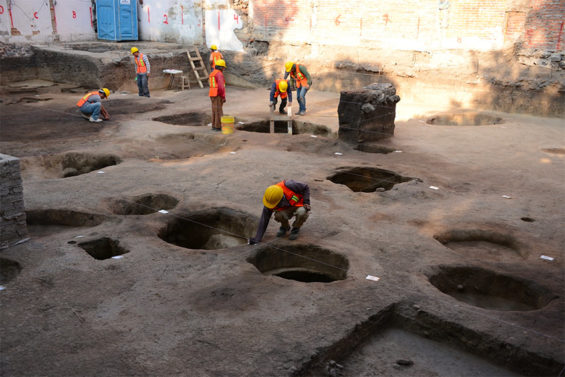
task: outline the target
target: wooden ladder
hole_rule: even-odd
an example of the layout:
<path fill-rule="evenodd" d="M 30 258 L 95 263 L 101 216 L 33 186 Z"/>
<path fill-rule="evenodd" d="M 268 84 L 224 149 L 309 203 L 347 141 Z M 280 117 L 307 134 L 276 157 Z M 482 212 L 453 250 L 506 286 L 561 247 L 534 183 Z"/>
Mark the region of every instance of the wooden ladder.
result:
<path fill-rule="evenodd" d="M 202 81 L 208 79 L 209 74 L 203 61 L 198 49 L 193 46 L 192 48 L 186 51 L 187 55 L 189 61 L 198 83 L 201 89 L 204 87 Z"/>

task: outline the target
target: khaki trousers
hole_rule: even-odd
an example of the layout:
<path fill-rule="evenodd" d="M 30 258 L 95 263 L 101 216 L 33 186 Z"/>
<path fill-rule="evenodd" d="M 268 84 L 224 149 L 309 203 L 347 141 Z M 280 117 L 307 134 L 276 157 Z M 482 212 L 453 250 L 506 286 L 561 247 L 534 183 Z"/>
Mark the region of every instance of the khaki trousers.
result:
<path fill-rule="evenodd" d="M 277 222 L 280 222 L 282 227 L 288 229 L 290 228 L 289 220 L 294 216 L 296 216 L 295 220 L 292 226 L 294 228 L 300 228 L 308 217 L 308 211 L 303 207 L 289 207 L 281 211 L 275 211 L 274 218 Z"/>
<path fill-rule="evenodd" d="M 221 129 L 221 118 L 223 115 L 223 101 L 221 97 L 219 96 L 215 96 L 217 97 L 210 97 L 212 106 L 212 127 L 217 129 Z"/>

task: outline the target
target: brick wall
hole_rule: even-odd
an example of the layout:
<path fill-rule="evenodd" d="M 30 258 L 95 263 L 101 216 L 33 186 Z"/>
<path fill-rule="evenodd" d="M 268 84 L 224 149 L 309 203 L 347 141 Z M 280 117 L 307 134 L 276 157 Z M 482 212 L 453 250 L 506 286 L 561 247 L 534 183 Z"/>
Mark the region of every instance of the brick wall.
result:
<path fill-rule="evenodd" d="M 564 50 L 565 48 L 563 41 L 564 26 L 565 20 L 565 1 L 561 0 L 530 0 L 529 9 L 525 22 L 525 43 L 527 48 L 536 48 L 546 50 Z"/>
<path fill-rule="evenodd" d="M 22 180 L 21 180 L 19 159 L 6 155 L 0 154 L 0 249 L 8 247 L 27 237 L 26 217 L 24 209 Z"/>

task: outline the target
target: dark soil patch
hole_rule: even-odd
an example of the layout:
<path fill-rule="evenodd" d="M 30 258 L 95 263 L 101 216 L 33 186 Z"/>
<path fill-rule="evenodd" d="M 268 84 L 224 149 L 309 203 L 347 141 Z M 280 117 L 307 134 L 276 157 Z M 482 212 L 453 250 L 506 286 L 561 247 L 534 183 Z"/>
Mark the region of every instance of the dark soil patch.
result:
<path fill-rule="evenodd" d="M 152 120 L 165 123 L 174 125 L 191 126 L 204 126 L 211 122 L 211 116 L 207 114 L 198 112 L 189 112 L 191 113 L 186 113 L 170 115 L 161 116 L 153 118 Z"/>
<path fill-rule="evenodd" d="M 354 148 L 357 150 L 362 151 L 360 152 L 370 153 L 387 154 L 395 151 L 395 149 L 394 148 L 386 147 L 381 145 L 373 144 L 359 144 Z"/>
<path fill-rule="evenodd" d="M 542 151 L 550 154 L 561 155 L 565 155 L 565 148 L 544 148 L 546 149 L 542 149 Z"/>
<path fill-rule="evenodd" d="M 155 100 L 144 97 L 140 97 L 137 99 L 128 99 L 114 98 L 110 97 L 109 100 L 102 100 L 103 105 L 109 112 L 110 116 L 127 114 L 130 115 L 165 109 L 167 104 L 172 103 L 167 100 Z"/>
<path fill-rule="evenodd" d="M 292 122 L 292 135 L 303 134 L 323 135 L 322 136 L 328 135 L 332 132 L 326 126 L 303 122 L 298 122 L 294 120 Z M 251 132 L 266 133 L 270 133 L 270 120 L 259 121 L 242 124 L 235 127 L 239 130 Z M 274 133 L 288 133 L 288 121 L 278 120 L 274 122 Z"/>
<path fill-rule="evenodd" d="M 127 199 L 118 199 L 110 201 L 110 207 L 112 212 L 119 215 L 145 215 L 154 213 L 160 210 L 168 210 L 174 208 L 179 202 L 177 198 L 164 194 L 145 194 Z"/>
<path fill-rule="evenodd" d="M 98 239 L 79 243 L 78 246 L 84 250 L 95 259 L 100 260 L 108 259 L 116 256 L 125 254 L 130 251 L 124 248 L 119 245 L 119 241 L 105 237 Z"/>
<path fill-rule="evenodd" d="M 426 120 L 426 123 L 432 125 L 461 126 L 473 126 L 492 125 L 504 123 L 502 118 L 479 112 L 456 112 L 452 113 L 448 113 L 438 114 Z"/>
<path fill-rule="evenodd" d="M 341 184 L 345 185 L 355 192 L 365 192 L 386 191 L 392 189 L 396 184 L 409 181 L 414 178 L 404 177 L 392 171 L 383 169 L 364 167 L 356 167 L 352 168 L 340 168 L 338 172 L 326 178 L 337 184 Z"/>
<path fill-rule="evenodd" d="M 171 219 L 164 228 L 159 231 L 158 236 L 165 241 L 184 248 L 193 249 L 202 249 L 209 250 L 222 249 L 247 244 L 247 240 L 254 234 L 257 224 L 257 218 L 247 213 L 227 208 L 215 208 L 212 209 L 180 215 Z"/>
<path fill-rule="evenodd" d="M 547 289 L 531 281 L 503 275 L 478 267 L 458 267 L 440 266 L 437 271 L 429 276 L 429 282 L 442 292 L 470 305 L 492 310 L 513 311 L 526 311 L 539 309 L 545 306 L 556 297 Z"/>
<path fill-rule="evenodd" d="M 347 276 L 347 272 L 349 265 L 347 258 L 335 252 L 313 245 L 283 245 L 279 246 L 268 246 L 259 250 L 252 256 L 247 261 L 252 264 L 262 273 L 268 275 L 274 275 L 285 279 L 303 282 L 320 282 L 327 283 L 339 280 L 344 280 Z"/>
<path fill-rule="evenodd" d="M 0 285 L 6 284 L 15 278 L 19 274 L 21 270 L 21 266 L 18 262 L 8 259 L 0 258 Z"/>

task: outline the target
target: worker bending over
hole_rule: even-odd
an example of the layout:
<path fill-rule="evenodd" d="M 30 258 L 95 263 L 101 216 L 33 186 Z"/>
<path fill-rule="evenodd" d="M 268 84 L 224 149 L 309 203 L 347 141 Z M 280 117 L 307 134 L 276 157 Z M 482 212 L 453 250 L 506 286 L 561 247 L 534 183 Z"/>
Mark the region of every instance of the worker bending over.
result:
<path fill-rule="evenodd" d="M 143 96 L 150 97 L 148 85 L 148 78 L 150 75 L 150 64 L 148 58 L 142 53 L 141 53 L 137 47 L 131 47 L 131 53 L 133 54 L 136 67 L 136 78 L 138 89 L 138 95 Z"/>
<path fill-rule="evenodd" d="M 306 220 L 311 209 L 310 202 L 310 190 L 307 184 L 291 180 L 285 180 L 267 188 L 264 194 L 263 201 L 264 206 L 255 237 L 249 240 L 249 244 L 255 244 L 261 241 L 269 223 L 272 213 L 275 212 L 274 219 L 282 224 L 276 236 L 281 238 L 290 230 L 289 240 L 293 240 L 297 239 L 300 228 Z M 291 230 L 289 220 L 294 216 L 296 217 Z"/>
<path fill-rule="evenodd" d="M 288 85 L 288 81 L 281 79 L 277 79 L 272 85 L 270 93 L 270 106 L 273 111 L 276 109 L 277 99 L 280 95 L 281 103 L 279 107 L 279 114 L 285 114 L 285 108 L 287 104 L 287 96 L 288 98 L 288 103 L 290 107 L 292 104 L 292 91 L 287 91 Z"/>
<path fill-rule="evenodd" d="M 290 75 L 291 79 L 295 82 L 296 86 L 296 92 L 297 100 L 299 104 L 299 110 L 298 115 L 304 115 L 306 111 L 306 102 L 305 97 L 307 92 L 312 84 L 312 80 L 310 75 L 305 66 L 291 61 L 285 62 L 285 79 Z"/>
<path fill-rule="evenodd" d="M 91 122 L 102 122 L 102 119 L 98 118 L 101 114 L 105 121 L 110 119 L 109 113 L 105 110 L 101 103 L 101 99 L 107 99 L 110 95 L 110 90 L 106 88 L 102 88 L 97 91 L 90 92 L 85 95 L 78 101 L 76 105 L 78 106 L 82 116 L 89 120 Z"/>
<path fill-rule="evenodd" d="M 223 60 L 223 54 L 222 56 L 221 52 L 217 51 L 217 46 L 214 44 L 212 44 L 210 48 L 211 50 L 211 52 L 209 61 L 211 69 L 212 70 L 214 69 L 217 61 L 219 60 Z"/>
<path fill-rule="evenodd" d="M 223 114 L 223 105 L 226 101 L 225 93 L 225 80 L 223 72 L 226 67 L 224 59 L 221 59 L 216 61 L 214 69 L 209 76 L 209 96 L 211 100 L 212 110 L 212 131 L 221 131 L 221 118 Z"/>

